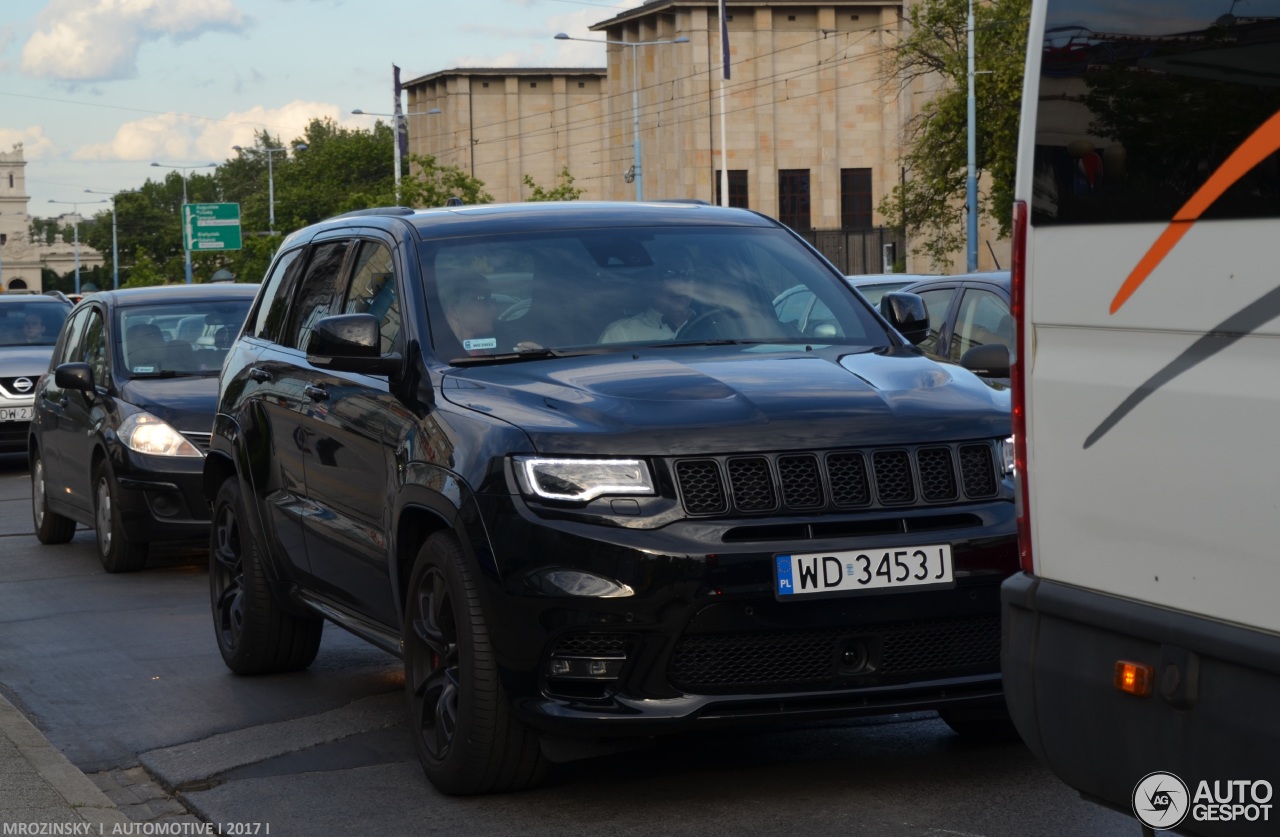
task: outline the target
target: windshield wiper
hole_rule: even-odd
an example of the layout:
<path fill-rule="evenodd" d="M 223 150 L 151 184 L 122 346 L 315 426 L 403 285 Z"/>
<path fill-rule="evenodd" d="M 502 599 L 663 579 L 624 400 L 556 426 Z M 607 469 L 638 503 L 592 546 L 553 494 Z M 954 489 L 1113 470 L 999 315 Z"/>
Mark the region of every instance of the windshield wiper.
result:
<path fill-rule="evenodd" d="M 138 379 L 140 378 L 151 379 L 186 377 L 206 377 L 215 376 L 220 374 L 220 370 L 162 370 L 154 372 L 135 372 L 130 374 L 131 379 Z"/>
<path fill-rule="evenodd" d="M 553 358 L 563 358 L 606 353 L 618 351 L 618 346 L 606 345 L 607 346 L 587 347 L 570 350 L 547 348 L 522 350 L 488 355 L 466 356 L 450 359 L 449 364 L 453 366 L 470 366 L 494 363 L 504 363 Z"/>

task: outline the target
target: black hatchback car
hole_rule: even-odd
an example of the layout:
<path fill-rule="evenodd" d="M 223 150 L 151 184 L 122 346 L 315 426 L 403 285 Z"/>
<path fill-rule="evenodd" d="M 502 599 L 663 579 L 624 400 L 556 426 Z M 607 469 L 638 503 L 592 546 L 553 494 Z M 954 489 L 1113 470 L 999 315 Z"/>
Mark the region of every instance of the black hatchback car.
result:
<path fill-rule="evenodd" d="M 85 298 L 64 322 L 48 369 L 35 390 L 34 415 L 27 444 L 32 482 L 33 521 L 38 539 L 47 545 L 69 542 L 78 522 L 94 528 L 101 563 L 108 572 L 132 571 L 145 565 L 150 542 L 200 540 L 208 537 L 210 512 L 201 487 L 204 454 L 208 446 L 223 360 L 251 305 L 257 285 L 179 285 L 101 292 Z"/>
<path fill-rule="evenodd" d="M 403 659 L 412 733 L 425 772 L 446 793 L 474 793 L 529 786 L 555 761 L 591 753 L 610 742 L 704 727 L 936 708 L 959 732 L 988 732 L 1004 712 L 999 670 L 999 584 L 1017 566 L 1008 395 L 963 369 L 929 360 L 901 335 L 924 338 L 928 318 L 918 296 L 888 294 L 880 315 L 816 251 L 783 226 L 754 212 L 685 203 L 576 203 L 367 210 L 296 231 L 283 243 L 225 369 L 204 481 L 214 508 L 209 575 L 216 639 L 227 666 L 244 674 L 297 670 L 312 663 L 327 619 Z M 833 314 L 813 334 L 778 319 L 771 300 L 797 284 L 810 289 Z"/>

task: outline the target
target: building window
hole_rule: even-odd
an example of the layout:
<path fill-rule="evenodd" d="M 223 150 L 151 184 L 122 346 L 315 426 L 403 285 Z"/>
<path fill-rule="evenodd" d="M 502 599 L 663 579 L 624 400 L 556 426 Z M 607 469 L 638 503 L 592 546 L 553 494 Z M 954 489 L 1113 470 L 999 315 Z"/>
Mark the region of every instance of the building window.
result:
<path fill-rule="evenodd" d="M 728 170 L 729 207 L 749 208 L 748 175 L 748 170 Z M 722 206 L 721 170 L 716 170 L 716 204 Z"/>
<path fill-rule="evenodd" d="M 872 173 L 870 168 L 841 169 L 841 223 L 843 228 L 866 228 L 873 226 L 872 199 Z"/>
<path fill-rule="evenodd" d="M 14 176 L 11 171 L 8 176 L 9 183 L 9 187 L 12 188 L 14 187 Z"/>
<path fill-rule="evenodd" d="M 7 235 L 0 232 L 0 247 L 7 243 Z"/>
<path fill-rule="evenodd" d="M 810 173 L 807 168 L 797 170 L 779 170 L 779 221 L 794 230 L 805 231 L 811 229 L 810 205 Z"/>
<path fill-rule="evenodd" d="M 529 86 L 531 87 L 529 88 L 536 88 L 537 86 L 537 82 L 531 82 Z"/>
<path fill-rule="evenodd" d="M 578 82 L 578 87 L 581 88 L 585 88 L 585 82 Z"/>

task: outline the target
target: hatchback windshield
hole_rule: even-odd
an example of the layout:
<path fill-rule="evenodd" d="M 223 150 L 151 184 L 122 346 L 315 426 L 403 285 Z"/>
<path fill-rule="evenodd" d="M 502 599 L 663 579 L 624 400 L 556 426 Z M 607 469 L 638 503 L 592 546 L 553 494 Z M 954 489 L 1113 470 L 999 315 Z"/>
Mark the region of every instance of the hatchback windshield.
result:
<path fill-rule="evenodd" d="M 821 260 L 783 230 L 755 228 L 641 228 L 637 227 L 475 237 L 425 242 L 420 252 L 429 287 L 433 343 L 439 356 L 448 359 L 567 349 L 597 351 L 630 350 L 638 346 L 720 343 L 835 343 L 871 347 L 889 346 L 887 334 L 864 303 Z M 780 293 L 798 286 L 825 303 L 825 317 L 802 323 L 782 317 L 773 304 Z"/>
<path fill-rule="evenodd" d="M 222 299 L 218 300 L 186 300 L 122 308 L 117 311 L 116 345 L 122 368 L 129 377 L 157 377 L 187 375 L 218 375 L 227 352 L 245 319 L 252 299 Z"/>
<path fill-rule="evenodd" d="M 62 324 L 71 310 L 70 306 L 56 301 L 42 302 L 8 303 L 0 306 L 0 347 L 29 346 L 51 346 L 55 344 Z"/>

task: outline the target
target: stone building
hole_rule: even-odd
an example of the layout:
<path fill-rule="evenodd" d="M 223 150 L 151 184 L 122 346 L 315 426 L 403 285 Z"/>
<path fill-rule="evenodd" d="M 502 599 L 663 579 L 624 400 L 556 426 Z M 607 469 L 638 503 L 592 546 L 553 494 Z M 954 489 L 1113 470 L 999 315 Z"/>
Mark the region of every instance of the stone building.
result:
<path fill-rule="evenodd" d="M 605 69 L 451 69 L 407 81 L 408 112 L 441 111 L 437 114 L 410 118 L 409 149 L 476 175 L 498 202 L 526 198 L 525 175 L 542 187 L 553 187 L 566 167 L 588 199 L 615 200 L 689 198 L 720 203 L 720 169 L 728 168 L 729 204 L 758 210 L 800 230 L 865 229 L 887 225 L 875 206 L 905 176 L 901 166 L 904 126 L 931 91 L 923 85 L 904 91 L 886 73 L 884 59 L 904 30 L 903 0 L 727 0 L 726 16 L 730 51 L 730 80 L 723 81 L 718 0 L 652 0 L 590 27 L 608 45 Z M 984 229 L 979 268 L 990 269 L 996 256 L 1007 266 L 1008 245 Z M 950 265 L 907 264 L 910 270 L 964 270 L 963 253 Z M 633 164 L 635 123 L 639 123 L 640 171 Z M 722 98 L 725 130 L 721 135 Z"/>
<path fill-rule="evenodd" d="M 29 200 L 25 190 L 25 162 L 22 143 L 17 143 L 8 152 L 0 151 L 0 292 L 41 292 L 43 288 L 41 270 L 47 268 L 61 275 L 73 271 L 78 258 L 81 272 L 104 263 L 102 255 L 87 245 L 63 241 L 60 234 L 52 244 L 32 243 L 29 239 L 30 218 L 27 211 Z M 83 219 L 75 212 L 60 215 L 60 226 L 82 223 Z"/>

